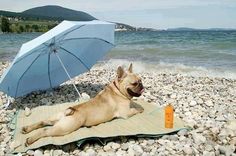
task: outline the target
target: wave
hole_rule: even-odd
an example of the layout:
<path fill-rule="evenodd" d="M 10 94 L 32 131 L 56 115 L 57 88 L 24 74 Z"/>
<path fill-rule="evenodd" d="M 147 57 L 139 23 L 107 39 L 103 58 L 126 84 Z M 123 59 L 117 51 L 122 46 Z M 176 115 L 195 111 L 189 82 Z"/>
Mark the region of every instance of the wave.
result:
<path fill-rule="evenodd" d="M 200 66 L 189 66 L 179 63 L 167 63 L 165 62 L 151 63 L 140 61 L 136 61 L 125 59 L 111 59 L 107 61 L 100 62 L 95 66 L 98 68 L 102 68 L 111 70 L 115 70 L 118 66 L 122 66 L 126 68 L 127 68 L 132 61 L 135 73 L 152 72 L 158 73 L 175 74 L 181 74 L 185 76 L 204 77 L 223 78 L 236 79 L 236 71 L 229 70 L 225 69 L 219 69 L 208 68 Z"/>

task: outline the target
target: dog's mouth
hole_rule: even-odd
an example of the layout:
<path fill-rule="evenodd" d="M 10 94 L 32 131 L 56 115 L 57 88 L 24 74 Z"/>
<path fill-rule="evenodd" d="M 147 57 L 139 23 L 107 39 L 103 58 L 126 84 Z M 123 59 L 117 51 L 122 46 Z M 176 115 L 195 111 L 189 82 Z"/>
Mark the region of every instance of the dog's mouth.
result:
<path fill-rule="evenodd" d="M 135 92 L 133 91 L 129 88 L 128 87 L 127 91 L 130 96 L 137 97 L 142 96 L 140 95 L 144 92 L 144 88 L 142 88 L 139 92 Z"/>

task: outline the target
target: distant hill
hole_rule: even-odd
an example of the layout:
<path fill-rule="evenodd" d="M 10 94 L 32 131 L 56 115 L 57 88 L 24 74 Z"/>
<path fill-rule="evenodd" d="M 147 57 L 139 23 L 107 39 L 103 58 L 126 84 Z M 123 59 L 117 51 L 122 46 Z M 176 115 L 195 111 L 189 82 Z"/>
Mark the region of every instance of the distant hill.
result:
<path fill-rule="evenodd" d="M 236 29 L 226 28 L 215 28 L 203 29 L 189 28 L 185 27 L 182 27 L 178 28 L 170 28 L 166 30 L 169 31 L 229 31 L 236 30 Z"/>
<path fill-rule="evenodd" d="M 27 10 L 19 13 L 15 12 L 4 11 L 0 10 L 0 15 L 10 17 L 14 17 L 26 19 L 37 19 L 54 20 L 68 20 L 85 21 L 89 21 L 97 19 L 87 13 L 81 11 L 77 11 L 65 8 L 58 6 L 41 6 L 43 7 L 38 7 Z"/>
<path fill-rule="evenodd" d="M 45 6 L 33 8 L 22 12 L 13 12 L 0 10 L 0 16 L 4 16 L 13 18 L 17 18 L 25 20 L 53 20 L 60 21 L 64 20 L 81 21 L 88 21 L 95 20 L 96 18 L 89 14 L 81 11 L 71 10 L 73 9 L 64 8 L 59 6 L 49 5 L 50 6 Z M 116 28 L 117 30 L 126 31 L 134 31 L 137 29 L 134 27 L 130 26 L 126 24 L 118 23 L 114 23 L 116 24 Z"/>
<path fill-rule="evenodd" d="M 45 17 L 46 18 L 50 18 L 60 20 L 69 20 L 84 21 L 88 21 L 95 20 L 96 18 L 92 16 L 87 13 L 81 11 L 77 11 L 65 8 L 58 6 L 41 6 L 43 7 L 38 7 L 27 10 L 22 12 L 21 15 L 26 16 L 33 16 L 37 17 L 37 16 L 41 18 Z"/>

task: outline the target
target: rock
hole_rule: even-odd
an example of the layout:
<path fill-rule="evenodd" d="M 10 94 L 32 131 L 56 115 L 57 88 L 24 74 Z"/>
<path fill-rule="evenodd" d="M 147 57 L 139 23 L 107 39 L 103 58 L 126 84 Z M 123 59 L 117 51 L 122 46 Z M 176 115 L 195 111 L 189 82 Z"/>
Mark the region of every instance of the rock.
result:
<path fill-rule="evenodd" d="M 4 151 L 0 151 L 0 156 L 4 156 L 5 155 Z"/>
<path fill-rule="evenodd" d="M 26 107 L 25 109 L 25 113 L 24 111 L 25 116 L 29 117 L 28 116 L 32 113 L 31 112 L 30 108 Z"/>
<path fill-rule="evenodd" d="M 191 101 L 189 104 L 189 106 L 193 107 L 193 106 L 197 105 L 197 102 L 195 101 Z"/>
<path fill-rule="evenodd" d="M 87 150 L 86 153 L 90 156 L 96 156 L 96 152 L 92 149 L 91 148 Z"/>
<path fill-rule="evenodd" d="M 3 104 L 3 101 L 1 97 L 0 98 L 0 106 L 4 105 Z"/>
<path fill-rule="evenodd" d="M 205 146 L 205 150 L 209 152 L 212 151 L 214 151 L 214 146 L 213 148 L 210 144 L 206 144 Z"/>
<path fill-rule="evenodd" d="M 106 144 L 103 148 L 104 152 L 105 150 L 106 152 L 111 150 L 112 149 L 111 146 L 107 145 Z"/>
<path fill-rule="evenodd" d="M 125 143 L 121 145 L 121 149 L 126 151 L 129 147 L 128 143 Z"/>
<path fill-rule="evenodd" d="M 49 153 L 50 155 L 50 150 L 46 150 L 45 149 L 44 154 Z"/>
<path fill-rule="evenodd" d="M 190 117 L 192 116 L 192 114 L 189 110 L 188 112 L 185 112 L 185 116 Z"/>
<path fill-rule="evenodd" d="M 230 146 L 219 146 L 218 149 L 220 153 L 221 154 L 225 154 L 223 155 L 229 156 L 233 154 L 235 149 L 234 145 Z"/>
<path fill-rule="evenodd" d="M 11 136 L 7 136 L 4 138 L 4 142 L 8 143 L 11 139 Z"/>
<path fill-rule="evenodd" d="M 214 120 L 219 121 L 225 121 L 225 119 L 223 115 L 218 115 L 216 119 Z"/>
<path fill-rule="evenodd" d="M 204 103 L 209 107 L 210 107 L 214 106 L 213 102 L 210 100 L 208 100 Z"/>
<path fill-rule="evenodd" d="M 128 151 L 128 155 L 131 156 L 135 156 L 135 151 L 131 148 L 129 148 Z"/>
<path fill-rule="evenodd" d="M 203 101 L 200 97 L 197 101 L 197 103 L 202 104 L 203 104 Z"/>
<path fill-rule="evenodd" d="M 206 138 L 202 135 L 197 133 L 193 133 L 192 136 L 194 140 L 195 143 L 198 144 L 205 143 L 206 142 Z"/>
<path fill-rule="evenodd" d="M 36 153 L 32 150 L 28 150 L 26 153 L 30 156 L 34 156 L 34 153 Z"/>
<path fill-rule="evenodd" d="M 112 145 L 112 149 L 116 150 L 120 148 L 120 144 L 116 143 L 113 143 Z"/>
<path fill-rule="evenodd" d="M 18 147 L 22 145 L 21 144 L 19 141 L 13 140 L 15 141 L 11 142 L 10 147 L 11 151 L 12 151 Z"/>
<path fill-rule="evenodd" d="M 44 156 L 51 156 L 50 153 L 46 153 L 44 154 L 42 155 Z"/>
<path fill-rule="evenodd" d="M 235 135 L 233 130 L 224 128 L 220 130 L 222 131 L 219 133 L 219 136 L 227 137 L 228 136 L 234 136 Z"/>
<path fill-rule="evenodd" d="M 143 150 L 141 146 L 139 145 L 135 145 L 134 144 L 133 149 L 135 153 L 135 155 L 141 155 L 143 152 Z"/>
<path fill-rule="evenodd" d="M 81 151 L 79 154 L 79 156 L 88 156 L 90 155 L 84 152 L 85 151 Z"/>
<path fill-rule="evenodd" d="M 58 149 L 53 151 L 53 156 L 61 156 L 63 153 L 63 151 Z"/>
<path fill-rule="evenodd" d="M 215 156 L 215 153 L 213 152 L 203 151 L 203 156 Z"/>
<path fill-rule="evenodd" d="M 41 150 L 38 150 L 34 151 L 34 156 L 43 156 L 43 154 Z"/>
<path fill-rule="evenodd" d="M 192 148 L 188 145 L 184 145 L 183 149 L 184 153 L 188 155 L 192 155 L 193 153 L 193 152 Z"/>
<path fill-rule="evenodd" d="M 232 137 L 234 138 L 231 138 L 230 143 L 231 145 L 235 145 L 236 147 L 236 137 Z"/>
<path fill-rule="evenodd" d="M 214 127 L 209 130 L 211 130 L 213 134 L 217 134 L 221 131 L 220 130 L 218 127 Z"/>
<path fill-rule="evenodd" d="M 147 141 L 147 145 L 150 146 L 154 144 L 156 142 L 154 140 L 150 139 Z"/>
<path fill-rule="evenodd" d="M 234 131 L 236 131 L 236 120 L 231 120 L 227 122 L 225 126 L 225 128 L 230 129 Z"/>
<path fill-rule="evenodd" d="M 81 95 L 84 100 L 89 100 L 90 98 L 90 96 L 86 93 L 82 93 Z"/>
<path fill-rule="evenodd" d="M 46 105 L 48 103 L 48 99 L 44 98 L 40 100 L 42 104 Z"/>
<path fill-rule="evenodd" d="M 171 94 L 170 98 L 172 99 L 176 99 L 177 96 L 176 93 L 172 93 L 174 94 Z"/>
<path fill-rule="evenodd" d="M 177 134 L 180 136 L 186 136 L 188 134 L 188 130 L 187 129 L 184 129 L 180 130 Z"/>
<path fill-rule="evenodd" d="M 173 141 L 177 141 L 178 139 L 179 138 L 175 135 L 170 135 L 169 138 L 169 140 Z"/>

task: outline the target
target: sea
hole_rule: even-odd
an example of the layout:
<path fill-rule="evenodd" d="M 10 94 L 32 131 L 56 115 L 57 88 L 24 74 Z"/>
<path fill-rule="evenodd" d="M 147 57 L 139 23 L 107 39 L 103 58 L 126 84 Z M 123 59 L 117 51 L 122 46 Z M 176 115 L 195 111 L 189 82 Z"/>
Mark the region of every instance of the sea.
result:
<path fill-rule="evenodd" d="M 119 65 L 126 65 L 132 62 L 137 72 L 150 71 L 158 73 L 178 73 L 186 75 L 195 76 L 223 77 L 226 78 L 236 79 L 236 31 L 137 31 L 133 32 L 115 32 L 115 47 L 102 58 L 97 64 L 109 66 L 111 68 L 115 68 Z M 0 61 L 12 61 L 23 43 L 32 40 L 43 33 L 23 33 L 21 34 L 0 34 Z"/>

